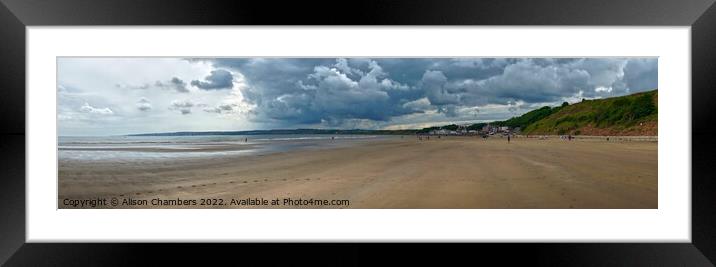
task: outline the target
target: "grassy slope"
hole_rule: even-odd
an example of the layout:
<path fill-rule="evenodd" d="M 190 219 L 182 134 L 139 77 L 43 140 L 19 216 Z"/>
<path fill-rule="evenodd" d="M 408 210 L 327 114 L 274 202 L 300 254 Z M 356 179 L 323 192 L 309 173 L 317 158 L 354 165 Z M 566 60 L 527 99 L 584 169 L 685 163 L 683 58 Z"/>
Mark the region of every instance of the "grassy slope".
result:
<path fill-rule="evenodd" d="M 618 97 L 584 101 L 560 108 L 549 115 L 526 126 L 523 130 L 523 134 L 560 134 L 603 135 L 657 135 L 658 101 L 658 94 L 656 90 Z"/>

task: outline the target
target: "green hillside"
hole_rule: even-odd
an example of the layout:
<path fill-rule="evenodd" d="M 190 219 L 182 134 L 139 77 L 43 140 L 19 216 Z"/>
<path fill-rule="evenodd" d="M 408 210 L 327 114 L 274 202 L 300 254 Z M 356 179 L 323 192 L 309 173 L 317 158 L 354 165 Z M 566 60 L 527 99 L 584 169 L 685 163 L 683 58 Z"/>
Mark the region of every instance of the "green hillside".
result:
<path fill-rule="evenodd" d="M 607 135 L 657 135 L 658 101 L 658 94 L 656 90 L 624 96 L 602 99 L 586 100 L 576 103 L 570 104 L 566 102 L 559 106 L 555 107 L 546 106 L 506 120 L 490 122 L 491 125 L 499 126 L 520 127 L 523 134 L 533 135 L 538 134 Z M 416 132 L 421 133 L 426 133 L 432 130 L 440 129 L 455 130 L 459 128 L 456 124 L 425 128 Z M 479 130 L 488 123 L 476 123 L 468 127 L 469 130 Z"/>
<path fill-rule="evenodd" d="M 564 102 L 562 106 L 553 107 L 545 106 L 541 108 L 528 112 L 520 116 L 511 118 L 505 121 L 501 121 L 493 123 L 498 126 L 508 126 L 512 128 L 519 127 L 524 128 L 541 120 L 559 111 L 564 107 L 568 106 L 568 102 Z"/>
<path fill-rule="evenodd" d="M 523 129 L 523 134 L 547 134 L 602 135 L 657 135 L 658 101 L 658 95 L 657 90 L 645 92 L 624 96 L 604 99 L 586 100 L 571 105 L 563 106 L 556 111 L 552 107 L 552 113 L 541 119 L 527 124 Z M 512 119 L 523 117 L 525 115 Z"/>

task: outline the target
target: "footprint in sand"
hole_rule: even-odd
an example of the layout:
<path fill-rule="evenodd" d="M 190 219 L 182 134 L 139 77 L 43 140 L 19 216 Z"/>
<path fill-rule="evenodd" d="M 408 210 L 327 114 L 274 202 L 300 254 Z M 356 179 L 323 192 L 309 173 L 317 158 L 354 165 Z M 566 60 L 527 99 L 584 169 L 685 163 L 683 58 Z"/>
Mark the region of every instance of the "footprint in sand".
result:
<path fill-rule="evenodd" d="M 243 183 L 247 183 L 247 181 L 243 181 Z"/>

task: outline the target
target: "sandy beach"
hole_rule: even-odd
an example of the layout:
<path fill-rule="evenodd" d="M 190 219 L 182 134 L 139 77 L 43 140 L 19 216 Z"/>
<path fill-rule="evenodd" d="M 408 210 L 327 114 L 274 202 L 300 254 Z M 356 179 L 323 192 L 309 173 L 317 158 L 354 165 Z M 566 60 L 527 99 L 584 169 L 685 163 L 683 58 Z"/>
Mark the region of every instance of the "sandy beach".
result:
<path fill-rule="evenodd" d="M 104 199 L 109 202 L 93 208 L 649 208 L 657 208 L 657 142 L 568 141 L 555 139 L 515 138 L 508 144 L 506 138 L 451 137 L 418 142 L 413 136 L 402 139 L 367 141 L 354 146 L 315 150 L 300 150 L 263 155 L 218 157 L 138 162 L 88 162 L 59 160 L 59 208 L 92 208 L 78 204 L 82 200 Z M 312 204 L 284 205 L 285 199 L 318 200 Z M 270 202 L 278 199 L 281 205 L 264 205 L 263 200 Z"/>

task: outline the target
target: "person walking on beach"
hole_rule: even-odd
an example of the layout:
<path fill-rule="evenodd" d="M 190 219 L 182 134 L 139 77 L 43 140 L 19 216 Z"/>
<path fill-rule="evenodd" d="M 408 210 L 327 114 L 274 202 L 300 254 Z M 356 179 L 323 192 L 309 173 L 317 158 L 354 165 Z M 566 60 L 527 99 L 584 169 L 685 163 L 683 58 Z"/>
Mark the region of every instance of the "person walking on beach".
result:
<path fill-rule="evenodd" d="M 510 136 L 508 133 L 507 138 L 508 143 L 510 143 L 510 138 L 511 134 Z"/>

